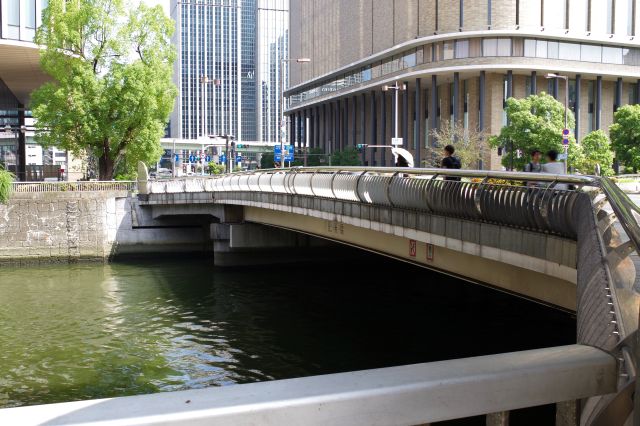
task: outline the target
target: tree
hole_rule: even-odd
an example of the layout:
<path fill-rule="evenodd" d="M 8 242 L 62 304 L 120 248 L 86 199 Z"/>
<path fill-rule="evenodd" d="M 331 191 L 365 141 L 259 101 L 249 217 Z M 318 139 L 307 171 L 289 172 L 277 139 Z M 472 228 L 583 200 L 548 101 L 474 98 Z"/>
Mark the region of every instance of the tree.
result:
<path fill-rule="evenodd" d="M 224 173 L 225 167 L 224 165 L 216 163 L 212 161 L 208 163 L 209 171 L 210 175 L 220 175 Z"/>
<path fill-rule="evenodd" d="M 160 143 L 177 91 L 171 80 L 175 53 L 170 41 L 173 25 L 160 6 L 150 7 L 142 4 L 135 9 L 126 9 L 124 0 L 51 0 L 44 13 L 42 26 L 37 30 L 36 41 L 41 47 L 41 64 L 44 71 L 54 79 L 32 93 L 32 108 L 36 123 L 36 138 L 43 146 L 56 146 L 79 155 L 93 155 L 98 159 L 99 179 L 110 180 L 117 171 L 124 174 L 133 171 L 139 161 L 155 163 L 162 153 Z"/>
<path fill-rule="evenodd" d="M 352 147 L 347 147 L 343 150 L 334 152 L 331 157 L 332 166 L 357 166 L 361 165 L 361 159 L 359 154 L 356 148 Z"/>
<path fill-rule="evenodd" d="M 613 148 L 616 154 L 617 159 L 627 166 L 630 166 L 637 170 L 640 166 L 640 105 L 625 105 L 618 109 L 614 115 L 614 122 L 609 129 Z"/>
<path fill-rule="evenodd" d="M 543 92 L 539 95 L 534 95 L 521 99 L 510 98 L 507 100 L 506 111 L 508 124 L 502 128 L 500 134 L 490 138 L 489 143 L 494 148 L 502 147 L 506 149 L 506 153 L 502 158 L 502 163 L 504 167 L 522 170 L 529 159 L 529 153 L 536 148 L 544 153 L 550 150 L 562 151 L 562 131 L 564 127 L 564 116 L 565 112 L 564 105 Z M 575 127 L 575 121 L 573 113 L 569 110 L 567 127 L 571 129 Z"/>
<path fill-rule="evenodd" d="M 443 120 L 439 129 L 432 129 L 431 134 L 436 142 L 435 144 L 427 149 L 427 159 L 422 162 L 428 167 L 440 167 L 440 163 L 442 158 L 442 150 L 447 145 L 453 145 L 455 149 L 455 156 L 459 158 L 463 169 L 477 169 L 479 166 L 479 161 L 485 159 L 485 155 L 489 154 L 489 147 L 485 133 L 477 129 L 466 128 L 460 123 L 456 123 L 452 125 L 449 121 Z"/>
<path fill-rule="evenodd" d="M 597 130 L 590 133 L 583 139 L 581 144 L 577 145 L 572 143 L 569 149 L 569 165 L 582 174 L 595 174 L 596 165 L 600 165 L 600 171 L 602 176 L 612 176 L 614 173 L 612 166 L 614 159 L 609 138 L 603 130 Z"/>
<path fill-rule="evenodd" d="M 13 185 L 12 185 L 15 177 L 12 173 L 4 169 L 5 168 L 0 164 L 0 203 L 6 203 L 8 200 L 12 192 Z"/>

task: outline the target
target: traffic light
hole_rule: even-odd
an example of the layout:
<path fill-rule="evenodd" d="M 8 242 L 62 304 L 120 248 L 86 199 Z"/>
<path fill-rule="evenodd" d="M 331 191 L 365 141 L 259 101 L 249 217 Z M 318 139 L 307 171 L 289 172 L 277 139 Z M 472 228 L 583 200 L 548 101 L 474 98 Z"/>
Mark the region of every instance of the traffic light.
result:
<path fill-rule="evenodd" d="M 363 150 L 366 146 L 366 144 L 357 144 L 357 148 L 358 152 L 362 152 Z"/>
<path fill-rule="evenodd" d="M 243 144 L 238 144 L 237 143 L 236 148 L 240 149 L 245 147 L 245 145 Z"/>

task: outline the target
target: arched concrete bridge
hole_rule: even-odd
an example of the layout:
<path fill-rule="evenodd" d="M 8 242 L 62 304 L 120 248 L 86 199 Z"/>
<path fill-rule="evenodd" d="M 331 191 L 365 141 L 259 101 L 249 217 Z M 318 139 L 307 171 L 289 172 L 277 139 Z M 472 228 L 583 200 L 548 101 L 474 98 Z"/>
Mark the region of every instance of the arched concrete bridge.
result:
<path fill-rule="evenodd" d="M 164 414 L 175 424 L 291 424 L 378 425 L 421 424 L 487 413 L 487 424 L 508 424 L 508 411 L 537 405 L 557 403 L 557 425 L 615 425 L 640 424 L 640 392 L 635 392 L 638 361 L 638 288 L 634 261 L 640 246 L 639 210 L 618 187 L 606 178 L 454 170 L 357 168 L 308 168 L 240 173 L 226 176 L 149 181 L 141 168 L 138 201 L 132 206 L 136 222 L 211 216 L 211 236 L 219 263 L 250 254 L 252 250 L 305 245 L 295 234 L 311 235 L 386 255 L 575 312 L 577 317 L 576 345 L 392 368 L 202 390 L 99 401 L 94 404 L 75 403 L 0 411 L 0 420 L 29 418 L 82 423 L 94 419 L 162 425 Z M 179 403 L 186 398 L 197 403 L 187 407 Z M 572 185 L 570 190 L 556 190 L 558 184 Z"/>

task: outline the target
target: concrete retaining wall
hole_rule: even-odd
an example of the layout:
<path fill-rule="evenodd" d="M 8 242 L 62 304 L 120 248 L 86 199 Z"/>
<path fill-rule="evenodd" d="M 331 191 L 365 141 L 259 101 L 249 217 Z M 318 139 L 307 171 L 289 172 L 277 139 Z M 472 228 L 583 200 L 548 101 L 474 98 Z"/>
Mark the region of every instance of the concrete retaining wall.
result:
<path fill-rule="evenodd" d="M 118 254 L 205 250 L 208 246 L 208 227 L 205 233 L 196 221 L 186 228 L 183 224 L 157 222 L 151 226 L 135 226 L 136 219 L 135 204 L 137 200 L 124 191 L 72 192 L 14 194 L 6 205 L 0 204 L 0 263 L 69 261 L 81 259 L 94 260 L 103 260 Z"/>

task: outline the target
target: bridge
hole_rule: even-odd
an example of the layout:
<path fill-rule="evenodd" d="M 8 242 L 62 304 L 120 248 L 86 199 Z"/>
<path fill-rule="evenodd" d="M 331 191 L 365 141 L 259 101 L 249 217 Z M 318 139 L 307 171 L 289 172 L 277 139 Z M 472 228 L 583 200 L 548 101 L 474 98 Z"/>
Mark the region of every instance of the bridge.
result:
<path fill-rule="evenodd" d="M 638 281 L 634 262 L 640 247 L 639 209 L 609 178 L 459 170 L 335 167 L 256 171 L 206 178 L 148 180 L 145 168 L 139 169 L 138 196 L 130 208 L 140 225 L 176 218 L 211 217 L 209 232 L 217 264 L 226 265 L 266 250 L 293 247 L 303 249 L 311 244 L 299 235 L 307 235 L 356 247 L 432 269 L 576 313 L 576 345 L 484 357 L 307 378 L 165 394 L 0 410 L 0 420 L 32 418 L 67 424 L 109 420 L 117 424 L 167 424 L 159 414 L 166 414 L 173 424 L 229 424 L 246 423 L 277 424 L 295 419 L 307 424 L 421 424 L 486 413 L 488 424 L 508 424 L 508 411 L 547 403 L 557 403 L 557 424 L 622 425 L 629 421 L 640 422 L 640 408 L 635 394 L 638 359 Z M 569 185 L 569 190 L 558 189 L 558 185 Z M 197 402 L 186 407 L 183 400 Z"/>

